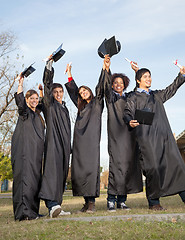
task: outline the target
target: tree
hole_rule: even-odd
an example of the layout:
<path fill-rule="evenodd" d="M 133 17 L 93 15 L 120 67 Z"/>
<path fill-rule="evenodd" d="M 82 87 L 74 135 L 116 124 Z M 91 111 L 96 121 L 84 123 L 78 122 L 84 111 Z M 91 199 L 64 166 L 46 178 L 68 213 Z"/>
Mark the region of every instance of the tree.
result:
<path fill-rule="evenodd" d="M 11 159 L 7 156 L 6 156 L 1 153 L 0 156 L 0 181 L 2 181 L 2 183 L 5 179 L 10 180 L 14 179 L 13 178 L 12 168 L 11 163 Z"/>
<path fill-rule="evenodd" d="M 67 179 L 66 178 L 67 189 L 70 190 L 72 189 L 71 174 L 71 165 L 69 168 Z"/>
<path fill-rule="evenodd" d="M 109 171 L 107 170 L 103 172 L 102 171 L 100 179 L 101 185 L 101 187 L 106 188 L 108 188 L 108 181 Z"/>
<path fill-rule="evenodd" d="M 16 39 L 13 33 L 9 32 L 3 32 L 1 33 L 0 34 L 0 152 L 3 152 L 9 154 L 10 152 L 10 148 L 11 138 L 17 117 L 17 114 L 15 102 L 13 101 L 14 97 L 15 88 L 17 84 L 15 80 L 15 77 L 17 73 L 15 70 L 15 63 L 11 63 L 10 57 L 8 54 L 12 55 L 12 60 L 14 51 L 18 48 L 15 45 L 15 41 Z M 17 55 L 15 60 L 19 60 L 19 55 Z"/>

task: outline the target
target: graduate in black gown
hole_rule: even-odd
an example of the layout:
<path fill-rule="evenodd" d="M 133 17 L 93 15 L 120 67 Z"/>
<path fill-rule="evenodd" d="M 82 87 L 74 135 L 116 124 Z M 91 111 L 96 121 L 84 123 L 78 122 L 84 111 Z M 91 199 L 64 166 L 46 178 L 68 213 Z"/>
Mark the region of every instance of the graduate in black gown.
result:
<path fill-rule="evenodd" d="M 44 147 L 44 122 L 37 107 L 39 102 L 39 96 L 35 90 L 28 90 L 24 98 L 23 89 L 23 78 L 20 74 L 19 79 L 18 91 L 15 94 L 15 100 L 18 107 L 18 111 L 19 115 L 18 121 L 12 137 L 11 148 L 11 158 L 13 173 L 13 204 L 14 214 L 15 220 L 26 220 L 37 219 L 39 216 L 39 210 L 40 200 L 38 196 L 40 190 L 42 173 L 42 162 Z"/>
<path fill-rule="evenodd" d="M 105 75 L 104 86 L 105 97 L 108 113 L 108 121 L 107 125 L 108 137 L 109 167 L 108 191 L 107 206 L 110 211 L 115 211 L 115 202 L 117 202 L 117 209 L 130 209 L 126 206 L 125 202 L 127 198 L 127 194 L 140 192 L 143 190 L 142 177 L 141 169 L 137 158 L 138 156 L 138 146 L 135 139 L 135 135 L 133 131 L 129 131 L 128 128 L 123 119 L 123 114 L 126 103 L 126 100 L 129 93 L 126 93 L 125 91 L 129 84 L 129 78 L 125 75 L 120 73 L 116 73 L 112 75 L 109 68 L 110 66 L 110 56 L 106 54 L 104 62 Z"/>
<path fill-rule="evenodd" d="M 125 110 L 125 120 L 127 124 L 135 130 L 138 143 L 140 148 L 141 154 L 140 160 L 143 172 L 146 177 L 146 194 L 149 204 L 149 209 L 156 210 L 164 210 L 160 204 L 159 198 L 170 195 L 179 194 L 183 202 L 185 202 L 185 164 L 181 156 L 168 121 L 163 104 L 175 94 L 178 89 L 185 81 L 185 67 L 182 67 L 178 75 L 172 84 L 167 87 L 166 89 L 153 91 L 150 89 L 152 80 L 150 71 L 144 68 L 137 71 L 136 76 L 136 91 L 131 94 L 127 99 L 127 104 Z M 136 110 L 141 110 L 154 113 L 152 125 L 140 124 L 135 118 L 135 114 Z"/>
<path fill-rule="evenodd" d="M 96 90 L 96 96 L 94 97 L 91 89 L 86 86 L 82 86 L 78 88 L 75 82 L 72 78 L 71 73 L 71 66 L 67 65 L 68 79 L 69 82 L 65 84 L 66 88 L 71 99 L 75 105 L 78 109 L 78 112 L 75 124 L 74 131 L 72 154 L 71 172 L 72 184 L 73 196 L 83 196 L 85 200 L 84 207 L 79 211 L 84 212 L 95 212 L 95 198 L 99 197 L 100 191 L 100 147 L 101 125 L 101 119 L 103 108 L 103 99 L 104 95 L 103 90 L 103 83 L 104 71 L 102 70 Z"/>
<path fill-rule="evenodd" d="M 71 151 L 71 128 L 69 114 L 68 110 L 63 100 L 63 86 L 59 83 L 53 83 L 54 71 L 52 65 L 53 61 L 52 59 L 47 62 L 44 72 L 43 78 L 44 88 L 44 96 L 42 100 L 43 104 L 43 111 L 46 123 L 46 135 L 44 155 L 44 168 L 41 189 L 39 195 L 41 199 L 45 200 L 46 207 L 49 209 L 49 213 L 50 217 L 56 217 L 59 215 L 67 215 L 71 212 L 64 212 L 61 208 L 62 201 L 65 188 L 66 180 L 68 174 L 69 164 L 69 159 Z"/>

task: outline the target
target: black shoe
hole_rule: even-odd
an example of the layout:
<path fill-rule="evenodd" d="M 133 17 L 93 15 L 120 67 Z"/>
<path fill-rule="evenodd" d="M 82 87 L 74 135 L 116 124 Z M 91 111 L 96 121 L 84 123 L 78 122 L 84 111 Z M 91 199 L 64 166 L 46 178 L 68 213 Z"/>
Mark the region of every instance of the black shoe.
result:
<path fill-rule="evenodd" d="M 82 208 L 78 211 L 78 213 L 82 212 L 86 212 L 88 208 L 88 203 L 85 203 Z"/>
<path fill-rule="evenodd" d="M 48 215 L 38 214 L 38 217 L 41 218 L 46 217 Z"/>
<path fill-rule="evenodd" d="M 151 210 L 158 211 L 163 211 L 168 210 L 164 208 L 159 204 L 151 206 L 149 206 L 150 211 Z"/>
<path fill-rule="evenodd" d="M 117 208 L 120 209 L 125 210 L 129 210 L 131 209 L 127 206 L 126 205 L 124 202 L 120 202 L 122 203 L 117 203 Z"/>
<path fill-rule="evenodd" d="M 114 202 L 108 201 L 107 204 L 108 211 L 115 212 L 116 212 L 115 206 Z"/>

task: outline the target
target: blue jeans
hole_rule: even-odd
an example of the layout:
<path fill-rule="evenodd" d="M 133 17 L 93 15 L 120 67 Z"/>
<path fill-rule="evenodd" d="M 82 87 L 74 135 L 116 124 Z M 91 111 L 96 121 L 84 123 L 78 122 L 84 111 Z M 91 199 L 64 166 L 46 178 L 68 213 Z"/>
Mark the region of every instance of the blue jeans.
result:
<path fill-rule="evenodd" d="M 51 200 L 45 200 L 45 204 L 49 211 L 51 211 L 52 207 L 58 205 L 60 205 L 56 202 Z"/>
<path fill-rule="evenodd" d="M 84 197 L 85 201 L 85 203 L 92 202 L 94 203 L 95 201 L 95 197 Z"/>
<path fill-rule="evenodd" d="M 181 191 L 183 192 L 179 192 L 179 195 L 184 203 L 185 203 L 185 191 Z"/>
<path fill-rule="evenodd" d="M 150 206 L 152 206 L 160 204 L 160 202 L 159 198 L 154 199 L 150 199 L 148 198 L 149 207 Z M 180 192 L 178 193 L 184 203 L 185 201 L 185 191 Z"/>
<path fill-rule="evenodd" d="M 115 202 L 120 203 L 124 202 L 124 204 L 127 199 L 127 195 L 117 195 L 108 194 L 107 201 L 113 202 L 115 205 Z M 115 197 L 117 196 L 117 198 Z"/>
<path fill-rule="evenodd" d="M 159 198 L 153 199 L 149 199 L 148 197 L 147 201 L 148 199 L 149 206 L 159 205 L 160 203 L 160 202 Z"/>

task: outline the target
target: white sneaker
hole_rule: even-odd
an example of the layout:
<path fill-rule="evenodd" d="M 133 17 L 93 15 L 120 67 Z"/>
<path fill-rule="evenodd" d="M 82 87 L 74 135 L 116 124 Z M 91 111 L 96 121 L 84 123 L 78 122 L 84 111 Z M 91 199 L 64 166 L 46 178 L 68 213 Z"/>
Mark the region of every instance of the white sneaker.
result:
<path fill-rule="evenodd" d="M 117 205 L 118 210 L 119 209 L 126 210 L 130 210 L 130 208 L 123 202 L 119 203 Z"/>
<path fill-rule="evenodd" d="M 70 212 L 66 212 L 62 210 L 61 211 L 59 215 L 60 216 L 70 215 L 72 213 Z"/>
<path fill-rule="evenodd" d="M 108 201 L 107 204 L 108 211 L 112 212 L 116 212 L 115 206 L 114 202 Z"/>
<path fill-rule="evenodd" d="M 51 218 L 55 218 L 56 217 L 60 214 L 61 210 L 61 206 L 59 205 L 55 205 L 57 206 L 53 206 L 51 209 L 49 214 Z"/>

